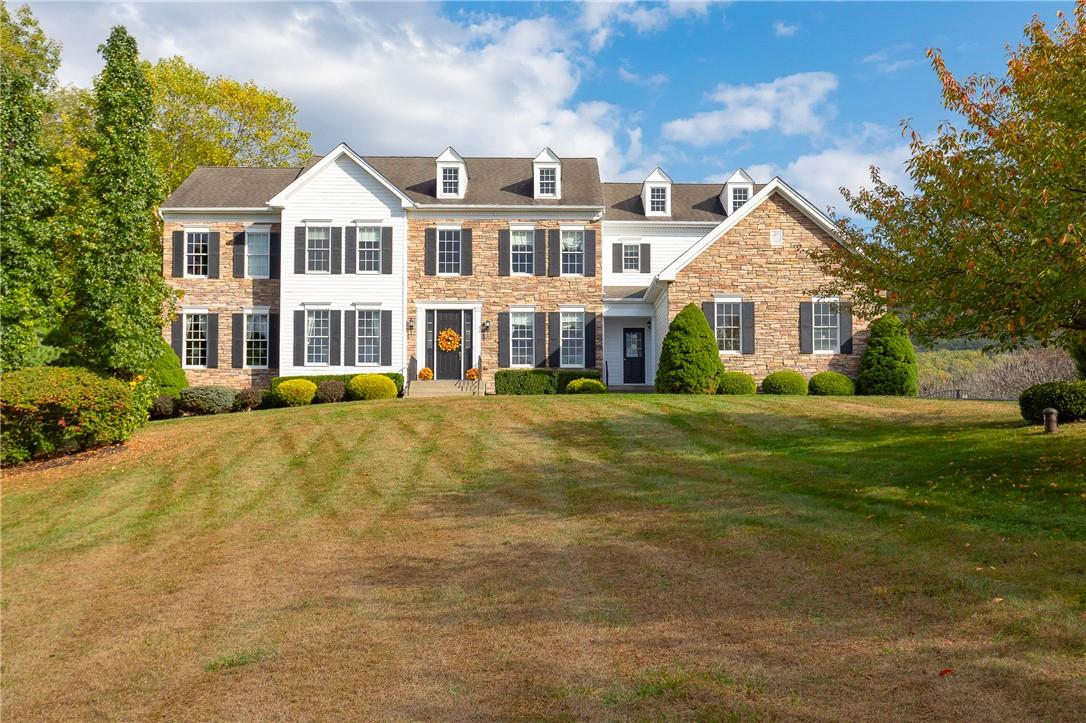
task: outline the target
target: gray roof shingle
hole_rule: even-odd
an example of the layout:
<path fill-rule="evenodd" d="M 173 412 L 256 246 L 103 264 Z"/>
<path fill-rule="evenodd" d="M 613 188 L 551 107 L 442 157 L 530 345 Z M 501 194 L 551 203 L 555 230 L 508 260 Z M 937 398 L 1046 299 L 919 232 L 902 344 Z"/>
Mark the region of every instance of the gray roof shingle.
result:
<path fill-rule="evenodd" d="M 605 208 L 604 220 L 633 221 L 655 220 L 666 221 L 703 221 L 709 223 L 718 223 L 728 217 L 718 198 L 724 184 L 706 184 L 672 183 L 672 213 L 670 217 L 649 219 L 645 216 L 640 194 L 642 189 L 642 183 L 602 183 Z M 754 194 L 763 188 L 765 184 L 754 184 Z"/>
<path fill-rule="evenodd" d="M 300 168 L 207 167 L 199 165 L 161 205 L 165 208 L 248 208 L 265 207 L 268 201 L 289 184 L 299 175 Z"/>

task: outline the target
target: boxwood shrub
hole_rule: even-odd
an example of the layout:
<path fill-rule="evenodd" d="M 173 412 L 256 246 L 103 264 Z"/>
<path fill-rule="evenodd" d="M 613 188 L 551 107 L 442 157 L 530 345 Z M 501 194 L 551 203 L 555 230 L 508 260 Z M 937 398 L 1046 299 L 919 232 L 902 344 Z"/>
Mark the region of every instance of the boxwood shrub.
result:
<path fill-rule="evenodd" d="M 307 379 L 298 378 L 286 380 L 276 388 L 276 398 L 285 405 L 293 407 L 309 405 L 312 401 L 317 390 L 317 385 Z"/>
<path fill-rule="evenodd" d="M 808 391 L 810 395 L 825 396 L 850 396 L 855 394 L 855 385 L 849 377 L 841 373 L 830 371 L 822 371 L 812 376 L 808 384 Z"/>
<path fill-rule="evenodd" d="M 313 401 L 318 404 L 325 403 L 333 403 L 342 401 L 346 393 L 346 387 L 345 383 L 339 380 L 332 379 L 324 380 L 317 384 L 317 389 Z"/>
<path fill-rule="evenodd" d="M 184 414 L 201 415 L 218 414 L 231 411 L 237 393 L 233 389 L 220 386 L 198 386 L 181 390 L 179 408 Z"/>
<path fill-rule="evenodd" d="M 0 396 L 0 461 L 6 464 L 18 464 L 33 458 L 77 451 L 124 441 L 144 422 L 146 413 L 136 402 L 132 388 L 119 380 L 102 376 L 84 368 L 35 367 L 4 373 Z"/>
<path fill-rule="evenodd" d="M 532 395 L 564 393 L 571 382 L 577 379 L 600 379 L 600 370 L 592 369 L 564 370 L 540 368 L 538 369 L 503 369 L 495 372 L 495 393 L 502 395 Z"/>
<path fill-rule="evenodd" d="M 803 375 L 798 372 L 789 370 L 780 370 L 769 374 L 762 380 L 762 391 L 766 394 L 791 395 L 806 395 L 808 391 L 807 382 Z"/>
<path fill-rule="evenodd" d="M 394 399 L 398 396 L 395 383 L 386 376 L 378 374 L 361 374 L 355 376 L 347 383 L 346 388 L 348 398 L 354 400 L 371 400 Z"/>
<path fill-rule="evenodd" d="M 1086 381 L 1059 381 L 1039 384 L 1030 387 L 1023 391 L 1019 398 L 1020 411 L 1023 418 L 1032 423 L 1043 423 L 1043 410 L 1050 407 L 1056 409 L 1058 413 L 1057 420 L 1062 423 L 1086 419 Z"/>
<path fill-rule="evenodd" d="M 331 375 L 306 375 L 275 377 L 271 380 L 270 387 L 271 391 L 275 393 L 280 385 L 285 381 L 296 379 L 304 379 L 312 382 L 317 385 L 324 381 L 332 380 L 341 382 L 346 386 L 352 378 L 359 374 L 355 373 L 353 374 Z M 387 377 L 393 381 L 396 386 L 398 396 L 403 396 L 404 378 L 402 374 L 394 372 L 377 373 L 378 375 Z"/>
<path fill-rule="evenodd" d="M 601 394 L 607 391 L 606 387 L 600 380 L 591 378 L 580 378 L 570 381 L 566 387 L 566 394 Z"/>
<path fill-rule="evenodd" d="M 718 388 L 718 394 L 739 395 L 751 395 L 756 393 L 757 389 L 756 381 L 752 375 L 747 373 L 735 371 L 730 371 L 723 374 Z"/>

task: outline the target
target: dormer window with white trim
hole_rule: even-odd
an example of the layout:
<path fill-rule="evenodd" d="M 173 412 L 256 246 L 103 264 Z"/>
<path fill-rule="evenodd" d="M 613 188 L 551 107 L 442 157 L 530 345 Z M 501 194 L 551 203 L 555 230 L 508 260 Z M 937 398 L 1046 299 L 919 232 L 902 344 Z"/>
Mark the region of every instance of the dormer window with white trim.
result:
<path fill-rule="evenodd" d="M 446 196 L 459 196 L 459 169 L 456 167 L 444 167 L 441 169 L 442 175 L 441 184 L 442 186 L 441 195 Z"/>
<path fill-rule="evenodd" d="M 556 193 L 556 178 L 557 172 L 555 168 L 539 168 L 539 196 L 554 196 Z"/>
<path fill-rule="evenodd" d="M 561 199 L 561 160 L 550 148 L 544 148 L 533 160 L 533 196 L 537 198 L 554 199 Z"/>
<path fill-rule="evenodd" d="M 650 213 L 667 213 L 667 187 L 650 187 Z"/>
<path fill-rule="evenodd" d="M 672 182 L 669 176 L 660 168 L 656 168 L 645 180 L 642 187 L 642 203 L 646 217 L 667 217 L 671 215 L 671 192 Z"/>
<path fill-rule="evenodd" d="M 726 181 L 719 196 L 720 203 L 728 215 L 734 213 L 752 198 L 754 194 L 754 182 L 751 176 L 740 168 L 733 173 Z"/>
<path fill-rule="evenodd" d="M 464 199 L 469 180 L 464 159 L 450 146 L 446 148 L 436 160 L 436 194 L 438 199 Z"/>
<path fill-rule="evenodd" d="M 731 200 L 731 212 L 734 212 L 739 209 L 742 205 L 748 201 L 750 196 L 750 188 L 745 186 L 743 187 L 735 187 L 732 189 Z"/>

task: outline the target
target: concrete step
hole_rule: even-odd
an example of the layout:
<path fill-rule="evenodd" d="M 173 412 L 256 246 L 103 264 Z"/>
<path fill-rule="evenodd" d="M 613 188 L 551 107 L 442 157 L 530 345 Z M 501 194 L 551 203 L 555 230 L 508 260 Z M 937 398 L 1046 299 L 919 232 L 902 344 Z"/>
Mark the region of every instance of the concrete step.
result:
<path fill-rule="evenodd" d="M 445 380 L 431 380 L 429 381 L 414 381 L 410 384 L 408 396 L 413 397 L 442 397 L 471 396 L 475 394 L 477 384 L 473 381 Z"/>

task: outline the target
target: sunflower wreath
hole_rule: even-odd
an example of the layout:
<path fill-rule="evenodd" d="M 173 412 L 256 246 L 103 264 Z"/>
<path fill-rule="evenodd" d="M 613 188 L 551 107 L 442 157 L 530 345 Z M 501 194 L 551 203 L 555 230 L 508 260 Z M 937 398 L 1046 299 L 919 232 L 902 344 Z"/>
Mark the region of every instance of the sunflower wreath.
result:
<path fill-rule="evenodd" d="M 461 342 L 461 337 L 455 330 L 448 328 L 439 332 L 437 343 L 439 350 L 446 352 L 453 352 L 460 348 Z"/>

